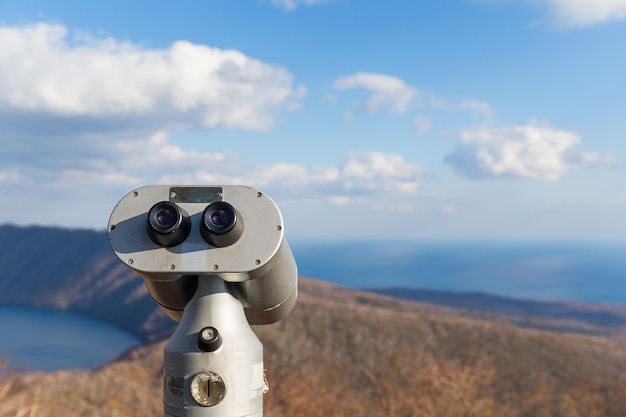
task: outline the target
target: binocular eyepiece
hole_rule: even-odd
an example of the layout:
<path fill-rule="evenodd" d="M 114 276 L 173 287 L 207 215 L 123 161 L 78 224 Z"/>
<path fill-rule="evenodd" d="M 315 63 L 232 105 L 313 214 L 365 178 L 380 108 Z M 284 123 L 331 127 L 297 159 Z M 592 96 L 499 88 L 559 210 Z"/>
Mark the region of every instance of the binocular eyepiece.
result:
<path fill-rule="evenodd" d="M 113 210 L 109 223 L 109 241 L 117 257 L 144 280 L 152 296 L 174 320 L 180 321 L 184 309 L 195 293 L 198 283 L 206 276 L 218 276 L 241 303 L 251 324 L 266 324 L 280 320 L 291 310 L 297 298 L 297 267 L 284 235 L 283 218 L 276 204 L 263 192 L 244 186 L 210 186 L 155 185 L 138 188 L 126 195 Z"/>
<path fill-rule="evenodd" d="M 191 228 L 191 220 L 189 214 L 180 206 L 170 201 L 161 201 L 152 206 L 148 214 L 147 231 L 151 240 L 158 245 L 164 247 L 174 247 L 184 242 L 190 234 Z M 214 201 L 205 208 L 201 217 L 200 226 L 200 233 L 203 239 L 209 244 L 216 247 L 225 247 L 233 244 L 241 237 L 243 230 L 243 220 L 234 207 L 229 203 L 222 201 Z"/>
<path fill-rule="evenodd" d="M 176 246 L 183 242 L 188 236 L 191 229 L 191 221 L 188 214 L 185 210 L 173 203 L 168 201 L 163 201 L 154 205 L 149 211 L 147 228 L 148 234 L 152 241 L 158 245 L 165 247 L 171 247 Z"/>

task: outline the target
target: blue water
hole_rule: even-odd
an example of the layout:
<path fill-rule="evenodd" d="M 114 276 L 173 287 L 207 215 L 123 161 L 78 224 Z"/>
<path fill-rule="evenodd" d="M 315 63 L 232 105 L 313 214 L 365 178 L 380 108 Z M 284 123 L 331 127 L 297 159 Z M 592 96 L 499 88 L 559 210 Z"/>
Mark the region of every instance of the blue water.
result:
<path fill-rule="evenodd" d="M 441 290 L 482 292 L 519 298 L 541 300 L 571 300 L 617 304 L 626 304 L 626 244 L 494 242 L 308 242 L 291 244 L 301 276 L 324 279 L 351 288 L 370 288 L 403 287 Z"/>
<path fill-rule="evenodd" d="M 376 288 L 403 287 L 458 291 L 476 291 L 519 298 L 539 300 L 573 300 L 626 305 L 626 244 L 531 243 L 439 242 L 390 242 L 378 243 L 362 242 L 324 242 L 290 243 L 297 262 L 300 275 L 327 280 L 351 288 Z M 28 370 L 52 370 L 72 368 L 88 369 L 111 361 L 124 351 L 140 343 L 136 337 L 104 322 L 64 312 L 7 307 L 0 306 L 0 358 L 10 356 L 12 364 Z"/>
<path fill-rule="evenodd" d="M 23 370 L 41 370 L 50 371 L 73 368 L 88 369 L 108 363 L 124 351 L 141 343 L 138 338 L 106 322 L 67 312 L 48 310 L 40 310 L 8 306 L 0 306 L 0 357 L 9 359 L 10 366 Z"/>

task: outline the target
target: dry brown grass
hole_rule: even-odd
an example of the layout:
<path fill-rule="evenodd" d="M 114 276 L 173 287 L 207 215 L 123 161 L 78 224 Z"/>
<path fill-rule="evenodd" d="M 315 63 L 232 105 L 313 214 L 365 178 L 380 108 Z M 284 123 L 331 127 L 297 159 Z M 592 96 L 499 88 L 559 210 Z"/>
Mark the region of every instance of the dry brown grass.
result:
<path fill-rule="evenodd" d="M 446 310 L 406 306 L 398 308 L 382 298 L 368 299 L 359 305 L 354 298 L 361 295 L 335 292 L 331 297 L 324 288 L 318 288 L 319 296 L 303 296 L 289 318 L 274 325 L 255 328 L 265 347 L 265 364 L 271 388 L 265 399 L 265 415 L 273 417 L 369 416 L 486 417 L 626 417 L 626 345 L 606 338 L 519 328 L 512 325 L 462 317 Z M 54 373 L 6 374 L 0 381 L 0 416 L 59 417 L 97 416 L 102 417 L 150 417 L 162 415 L 162 385 L 161 366 L 163 342 L 138 349 L 117 362 L 98 370 Z"/>
<path fill-rule="evenodd" d="M 258 330 L 266 346 L 266 364 L 271 383 L 275 385 L 266 398 L 268 416 L 427 416 L 431 417 L 484 416 L 534 417 L 539 416 L 581 417 L 585 416 L 626 417 L 626 347 L 606 339 L 525 329 L 477 320 L 393 312 L 342 304 L 328 310 L 319 309 L 315 304 L 302 303 L 286 322 Z"/>
<path fill-rule="evenodd" d="M 37 417 L 40 401 L 36 391 L 26 393 L 21 390 L 18 383 L 17 375 L 15 371 L 10 370 L 8 359 L 0 360 L 0 417 Z"/>
<path fill-rule="evenodd" d="M 4 402 L 0 393 L 0 417 L 26 416 L 31 417 L 85 416 L 102 417 L 138 417 L 162 415 L 161 398 L 161 376 L 138 363 L 125 362 L 113 364 L 97 371 L 62 371 L 54 373 L 32 373 L 21 375 L 5 376 L 0 385 L 9 387 Z"/>

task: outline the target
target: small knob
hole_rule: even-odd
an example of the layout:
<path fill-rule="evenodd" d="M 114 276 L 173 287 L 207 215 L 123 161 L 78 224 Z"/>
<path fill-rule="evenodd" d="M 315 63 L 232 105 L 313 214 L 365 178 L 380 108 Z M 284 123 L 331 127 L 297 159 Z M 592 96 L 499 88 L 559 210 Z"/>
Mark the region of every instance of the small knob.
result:
<path fill-rule="evenodd" d="M 203 328 L 199 331 L 198 336 L 197 344 L 199 349 L 205 352 L 212 352 L 218 350 L 222 343 L 221 337 L 219 333 L 216 328 L 209 326 Z"/>

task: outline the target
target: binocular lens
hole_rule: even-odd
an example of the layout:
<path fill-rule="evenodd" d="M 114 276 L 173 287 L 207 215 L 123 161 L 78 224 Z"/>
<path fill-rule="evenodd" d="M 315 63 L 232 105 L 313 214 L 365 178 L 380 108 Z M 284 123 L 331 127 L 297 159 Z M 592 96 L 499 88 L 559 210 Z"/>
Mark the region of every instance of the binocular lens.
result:
<path fill-rule="evenodd" d="M 160 205 L 156 210 L 154 216 L 154 223 L 155 227 L 162 231 L 166 231 L 175 227 L 179 220 L 180 212 L 173 207 L 168 205 Z"/>
<path fill-rule="evenodd" d="M 210 220 L 213 225 L 221 228 L 225 227 L 233 222 L 232 213 L 229 211 L 222 209 L 212 210 L 210 217 Z"/>
<path fill-rule="evenodd" d="M 230 245 L 239 239 L 243 231 L 243 221 L 239 217 L 235 208 L 228 203 L 221 201 L 216 201 L 207 206 L 203 213 L 201 227 L 201 234 L 205 241 L 213 246 L 222 247 Z"/>
<path fill-rule="evenodd" d="M 229 204 L 225 202 L 213 202 L 205 210 L 203 218 L 205 226 L 207 227 L 209 231 L 215 234 L 224 234 L 232 230 L 236 223 L 237 217 L 235 209 Z"/>
<path fill-rule="evenodd" d="M 168 247 L 175 246 L 183 242 L 189 234 L 191 227 L 191 222 L 186 211 L 173 203 L 166 201 L 155 204 L 149 211 L 147 228 L 149 236 L 153 242 L 161 246 Z"/>

